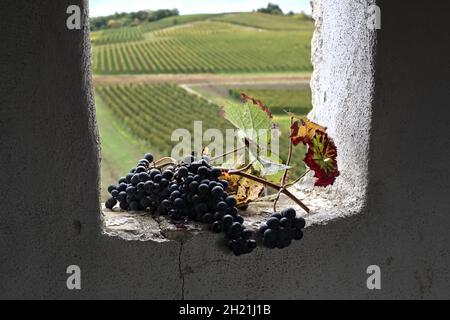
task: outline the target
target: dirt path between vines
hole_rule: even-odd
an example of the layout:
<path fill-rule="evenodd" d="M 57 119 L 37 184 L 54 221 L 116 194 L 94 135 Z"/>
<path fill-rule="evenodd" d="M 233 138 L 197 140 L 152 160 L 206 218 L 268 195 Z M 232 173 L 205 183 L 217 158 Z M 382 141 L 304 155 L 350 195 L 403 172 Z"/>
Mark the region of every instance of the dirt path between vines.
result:
<path fill-rule="evenodd" d="M 94 76 L 94 85 L 101 85 L 127 84 L 144 83 L 149 83 L 166 82 L 180 84 L 209 84 L 213 83 L 217 84 L 236 83 L 292 83 L 310 81 L 310 74 L 285 74 L 275 75 L 268 74 L 236 75 L 197 74 L 159 74 L 157 75 L 101 75 Z"/>

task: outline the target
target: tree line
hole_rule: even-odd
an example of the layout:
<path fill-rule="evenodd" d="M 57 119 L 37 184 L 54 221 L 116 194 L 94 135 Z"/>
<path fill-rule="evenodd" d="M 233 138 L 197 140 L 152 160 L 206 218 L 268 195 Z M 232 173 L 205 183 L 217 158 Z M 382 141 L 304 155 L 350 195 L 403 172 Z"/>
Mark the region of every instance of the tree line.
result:
<path fill-rule="evenodd" d="M 147 10 L 143 10 L 135 12 L 127 13 L 116 13 L 112 15 L 91 18 L 90 20 L 91 30 L 94 31 L 105 29 L 110 29 L 131 26 L 137 26 L 143 23 L 148 22 L 152 22 L 163 19 L 168 17 L 179 16 L 179 11 L 176 9 L 161 9 L 155 11 Z"/>
<path fill-rule="evenodd" d="M 179 16 L 180 14 L 179 9 L 162 9 L 154 11 L 148 10 L 143 10 L 135 12 L 127 13 L 124 12 L 106 16 L 90 18 L 91 31 L 94 31 L 106 29 L 112 29 L 116 28 L 137 26 L 146 22 L 152 22 L 169 17 Z M 260 8 L 255 11 L 262 13 L 278 15 L 285 15 L 283 11 L 277 4 L 269 3 L 266 8 Z M 305 19 L 311 19 L 310 15 L 303 13 L 297 14 L 298 18 Z M 294 16 L 295 12 L 290 11 L 286 15 L 290 16 Z"/>

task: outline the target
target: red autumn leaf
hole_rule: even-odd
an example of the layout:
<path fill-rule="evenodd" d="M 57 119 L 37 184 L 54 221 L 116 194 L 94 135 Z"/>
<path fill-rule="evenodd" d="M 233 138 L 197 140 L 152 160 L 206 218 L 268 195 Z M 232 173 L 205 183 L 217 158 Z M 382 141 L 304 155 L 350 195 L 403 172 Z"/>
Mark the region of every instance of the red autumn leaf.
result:
<path fill-rule="evenodd" d="M 261 101 L 256 99 L 249 96 L 244 93 L 241 93 L 242 101 L 245 103 L 250 101 L 253 102 L 254 105 L 258 105 L 272 120 L 273 116 L 268 107 L 261 102 Z"/>
<path fill-rule="evenodd" d="M 326 132 L 326 128 L 315 123 L 305 118 L 303 118 L 298 121 L 294 122 L 291 128 L 291 136 L 290 136 L 292 143 L 296 146 L 302 142 L 306 145 L 310 141 L 312 140 L 316 132 Z"/>
<path fill-rule="evenodd" d="M 308 141 L 308 151 L 306 155 L 305 162 L 309 168 L 315 172 L 314 178 L 317 178 L 315 185 L 316 186 L 326 187 L 334 184 L 335 180 L 340 174 L 337 163 L 337 149 L 332 139 L 331 140 L 325 132 L 317 131 L 316 132 L 312 139 Z"/>

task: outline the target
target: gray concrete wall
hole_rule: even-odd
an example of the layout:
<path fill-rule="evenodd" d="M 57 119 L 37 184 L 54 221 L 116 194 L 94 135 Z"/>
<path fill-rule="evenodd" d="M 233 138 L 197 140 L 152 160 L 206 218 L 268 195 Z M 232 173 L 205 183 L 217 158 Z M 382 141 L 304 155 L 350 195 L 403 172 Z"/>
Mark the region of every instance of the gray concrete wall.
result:
<path fill-rule="evenodd" d="M 447 11 L 441 8 L 389 0 L 378 1 L 382 11 L 382 30 L 372 34 L 351 21 L 361 21 L 361 14 L 370 2 L 364 0 L 352 1 L 315 0 L 315 5 L 320 6 L 322 22 L 319 36 L 324 40 L 314 44 L 321 57 L 314 63 L 319 73 L 313 84 L 315 111 L 314 118 L 328 125 L 341 152 L 343 182 L 336 192 L 347 198 L 351 192 L 368 191 L 357 196 L 365 202 L 362 213 L 308 228 L 304 240 L 283 251 L 257 250 L 253 255 L 236 258 L 213 246 L 216 237 L 206 232 L 195 235 L 181 243 L 173 241 L 161 242 L 126 241 L 102 235 L 98 194 L 98 138 L 95 127 L 90 75 L 90 53 L 86 28 L 82 31 L 68 31 L 65 27 L 66 9 L 69 4 L 81 4 L 86 11 L 86 1 L 46 1 L 4 0 L 2 4 L 0 23 L 3 39 L 0 54 L 0 107 L 1 149 L 0 166 L 2 204 L 0 215 L 0 298 L 132 298 L 165 299 L 196 298 L 204 299 L 251 298 L 299 299 L 326 298 L 449 298 L 450 289 L 449 224 L 448 175 L 447 126 L 448 77 L 444 72 L 445 50 L 441 36 L 446 24 Z M 366 287 L 366 267 L 374 263 L 382 268 L 382 291 L 369 291 Z M 82 268 L 82 291 L 66 290 L 66 267 L 75 264 Z M 363 60 L 345 59 L 347 52 Z M 352 46 L 352 40 L 362 40 L 359 46 Z M 327 99 L 320 98 L 326 90 Z"/>

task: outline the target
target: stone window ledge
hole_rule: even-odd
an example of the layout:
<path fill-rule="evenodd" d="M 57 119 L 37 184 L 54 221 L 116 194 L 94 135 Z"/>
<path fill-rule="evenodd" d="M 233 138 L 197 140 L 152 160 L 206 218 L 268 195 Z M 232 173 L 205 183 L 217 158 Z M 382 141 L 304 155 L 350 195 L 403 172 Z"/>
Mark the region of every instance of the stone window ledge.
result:
<path fill-rule="evenodd" d="M 192 222 L 181 226 L 176 226 L 163 216 L 153 216 L 146 213 L 139 213 L 127 212 L 116 209 L 112 211 L 102 207 L 103 234 L 128 241 L 137 241 L 161 243 L 172 241 L 184 242 L 197 235 L 204 232 L 210 232 L 204 224 Z M 308 215 L 286 196 L 281 197 L 278 208 L 294 207 L 298 214 L 304 217 L 307 223 L 306 229 L 319 225 L 326 225 L 335 221 L 360 213 L 363 207 L 363 201 L 355 197 L 345 197 L 339 194 L 334 188 L 320 189 L 307 187 L 306 184 L 292 187 L 290 191 L 300 199 L 312 210 Z M 241 213 L 245 219 L 245 226 L 252 230 L 257 230 L 273 211 L 273 197 L 266 197 L 250 204 L 249 208 Z"/>

